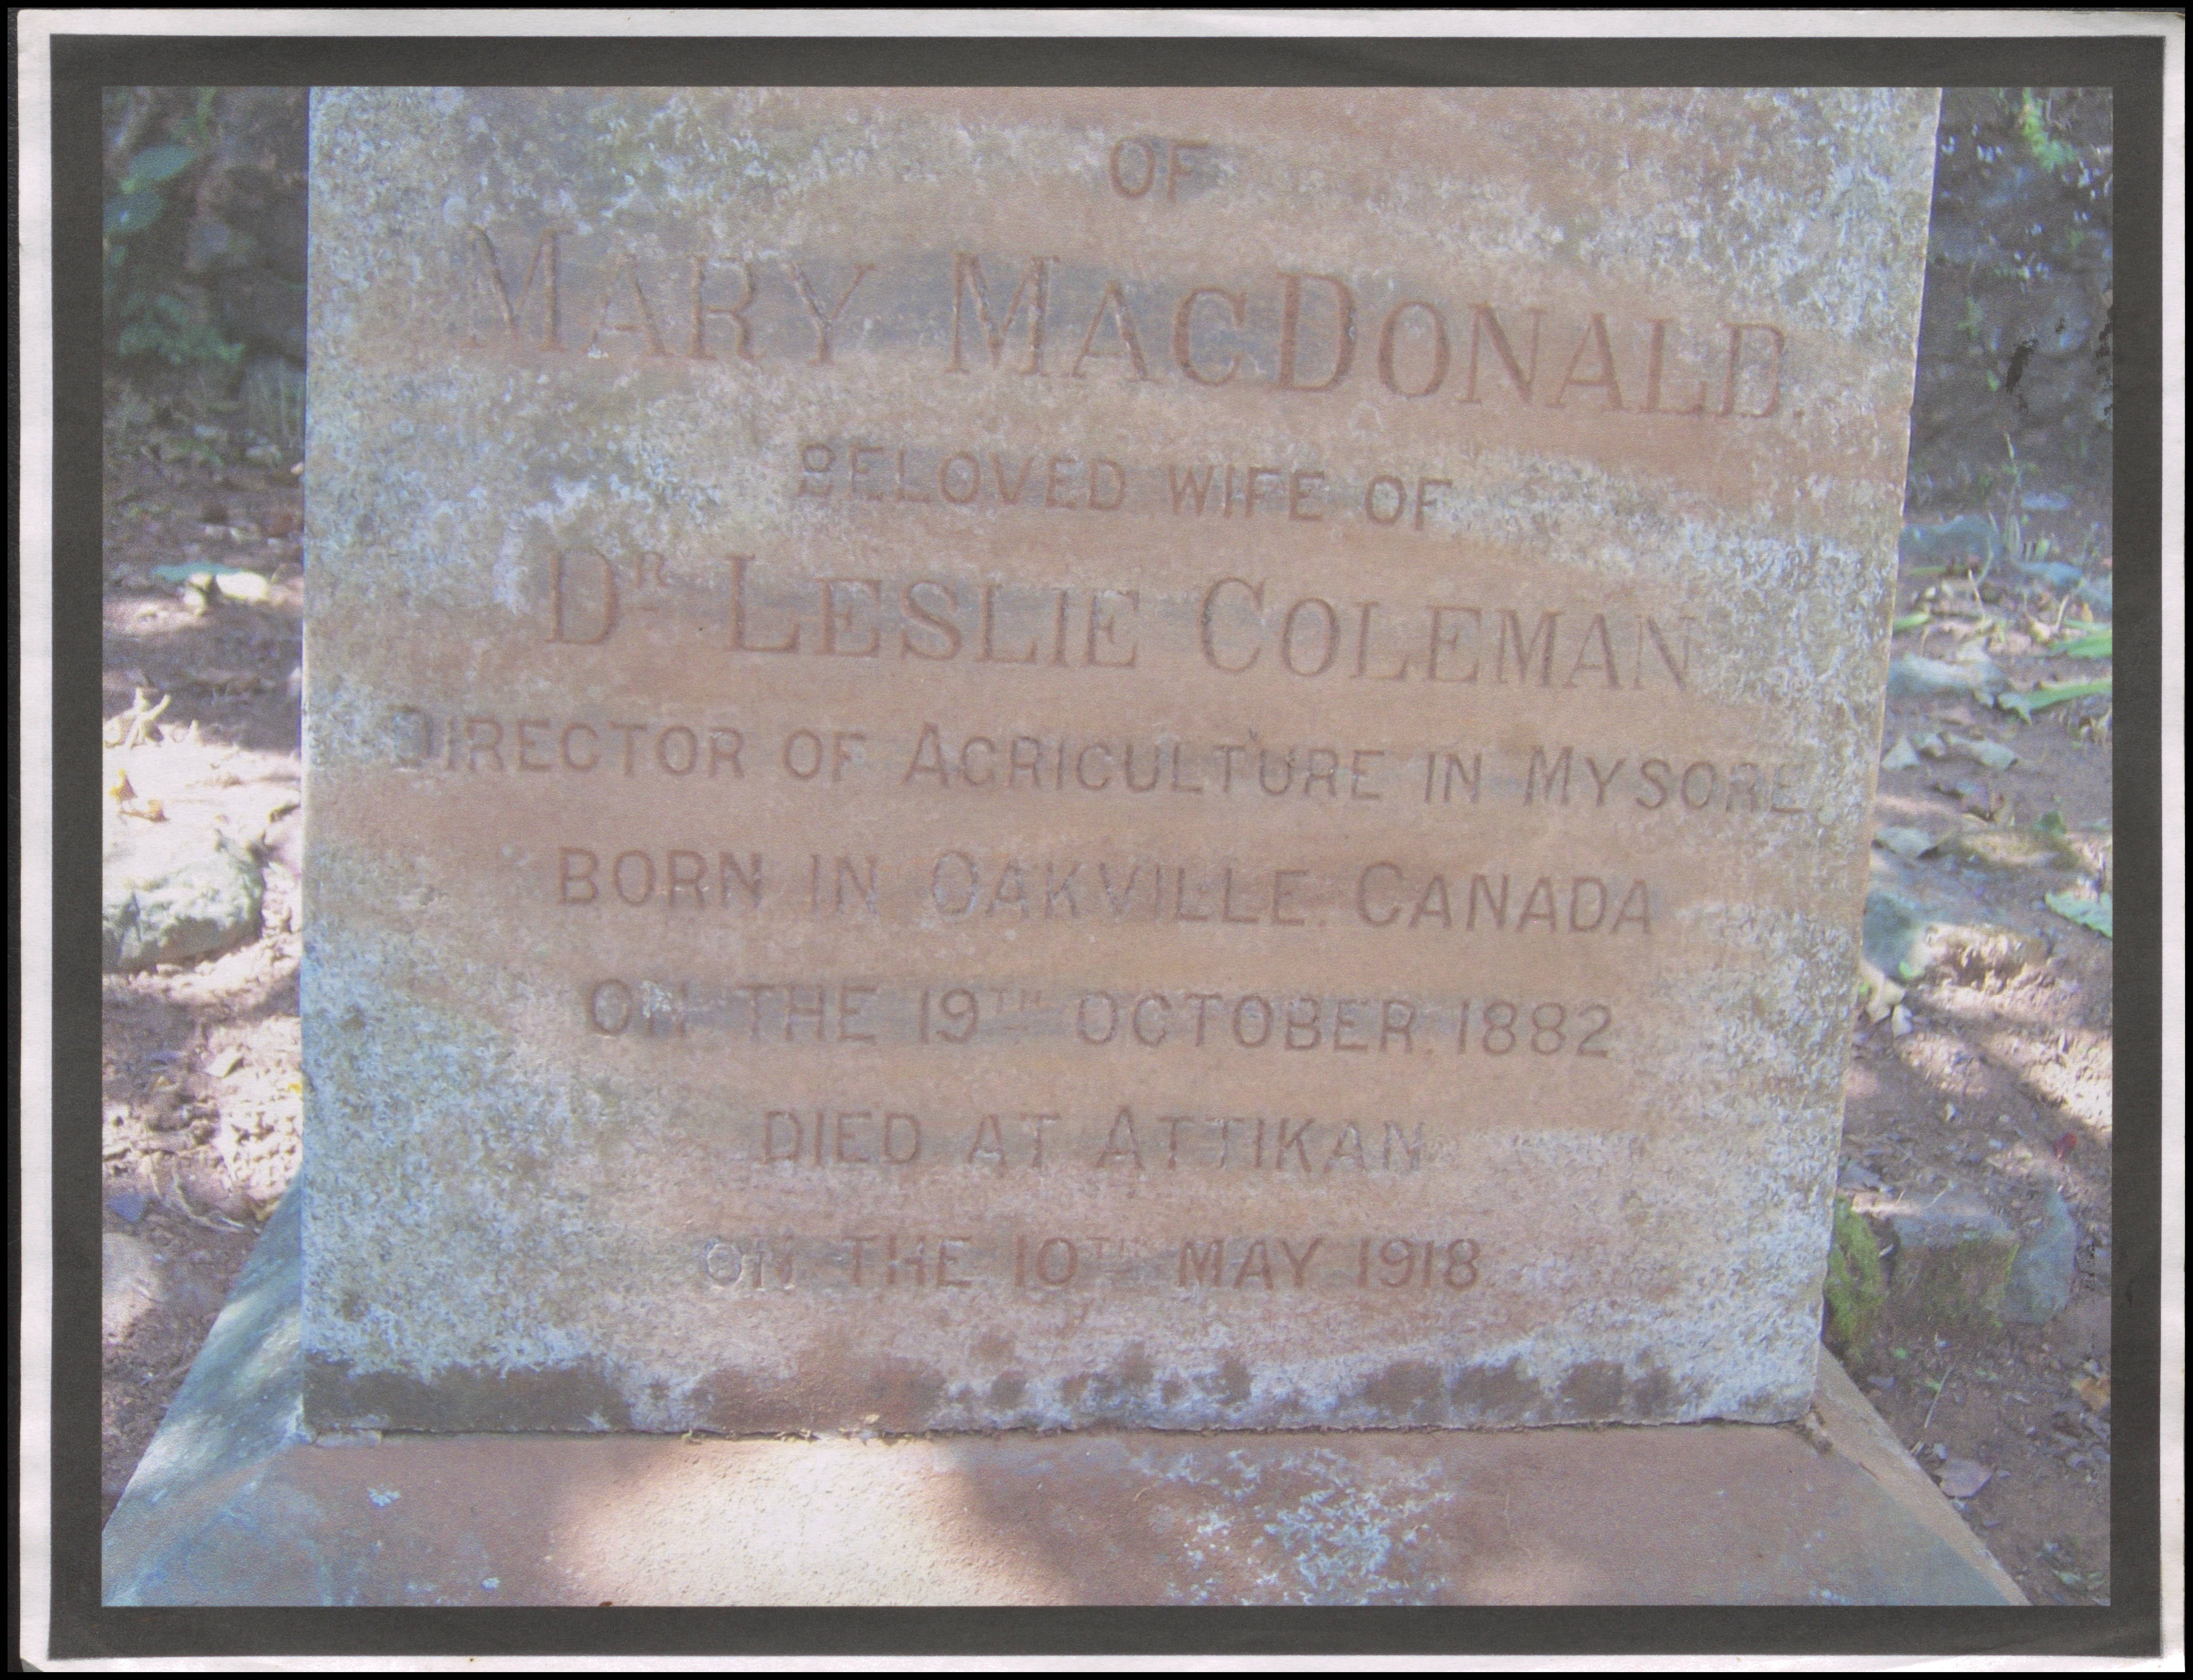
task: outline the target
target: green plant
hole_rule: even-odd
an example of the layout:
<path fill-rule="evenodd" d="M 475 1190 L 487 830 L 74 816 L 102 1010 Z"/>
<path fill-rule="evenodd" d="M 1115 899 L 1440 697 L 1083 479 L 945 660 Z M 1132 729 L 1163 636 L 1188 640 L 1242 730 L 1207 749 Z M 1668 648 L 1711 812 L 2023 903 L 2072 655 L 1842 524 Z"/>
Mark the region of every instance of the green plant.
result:
<path fill-rule="evenodd" d="M 224 337 L 203 307 L 171 285 L 146 252 L 147 239 L 168 218 L 175 184 L 209 152 L 215 89 L 201 87 L 188 108 L 169 123 L 170 139 L 137 150 L 120 166 L 102 209 L 102 297 L 116 353 L 124 358 L 151 354 L 175 366 L 210 363 L 232 370 L 241 362 L 244 347 Z"/>
<path fill-rule="evenodd" d="M 116 352 L 123 357 L 152 353 L 175 367 L 208 362 L 232 369 L 241 361 L 244 347 L 226 339 L 210 322 L 200 318 L 187 301 L 172 293 L 137 290 L 125 299 L 119 311 L 120 328 L 116 338 Z"/>
<path fill-rule="evenodd" d="M 1887 1293 L 1879 1246 L 1864 1218 L 1855 1213 L 1848 1198 L 1837 1197 L 1834 1205 L 1833 1239 L 1824 1293 L 1826 1316 L 1824 1336 L 1831 1350 L 1846 1361 L 1861 1356 L 1871 1344 Z"/>
<path fill-rule="evenodd" d="M 2057 140 L 2049 129 L 2047 103 L 2030 88 L 2023 90 L 2018 120 L 2020 135 L 2029 152 L 2043 168 L 2053 171 L 2076 167 L 2080 161 L 2078 147 Z"/>

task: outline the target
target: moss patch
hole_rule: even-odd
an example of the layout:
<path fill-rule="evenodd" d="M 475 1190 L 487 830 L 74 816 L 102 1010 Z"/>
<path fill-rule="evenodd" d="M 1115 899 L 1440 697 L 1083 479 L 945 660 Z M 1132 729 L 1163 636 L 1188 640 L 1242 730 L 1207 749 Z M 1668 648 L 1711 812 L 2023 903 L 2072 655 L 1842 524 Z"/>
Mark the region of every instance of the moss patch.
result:
<path fill-rule="evenodd" d="M 1835 1204 L 1832 1241 L 1824 1293 L 1825 1306 L 1824 1338 L 1831 1350 L 1847 1363 L 1863 1355 L 1872 1341 L 1887 1293 L 1880 1247 L 1868 1223 L 1853 1211 L 1848 1198 L 1838 1198 Z"/>
<path fill-rule="evenodd" d="M 1898 1322 L 1934 1332 L 1961 1327 L 1991 1328 L 1999 1322 L 2004 1292 L 2018 1245 L 1991 1230 L 1977 1230 L 1923 1247 L 1907 1245 L 1897 1255 L 1892 1282 Z"/>

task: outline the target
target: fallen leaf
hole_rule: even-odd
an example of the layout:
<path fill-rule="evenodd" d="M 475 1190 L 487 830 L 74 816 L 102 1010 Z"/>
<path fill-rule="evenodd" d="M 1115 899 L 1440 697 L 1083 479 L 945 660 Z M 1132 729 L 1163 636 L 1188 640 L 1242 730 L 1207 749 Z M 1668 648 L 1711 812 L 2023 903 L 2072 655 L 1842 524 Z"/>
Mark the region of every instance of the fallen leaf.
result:
<path fill-rule="evenodd" d="M 1932 615 L 1928 611 L 1921 610 L 1901 616 L 1893 621 L 1892 628 L 1898 634 L 1921 628 L 1931 622 Z"/>
<path fill-rule="evenodd" d="M 2064 657 L 2087 659 L 2112 658 L 2113 626 L 2103 626 L 2093 632 L 2055 651 Z"/>
<path fill-rule="evenodd" d="M 2065 919 L 2113 939 L 2112 895 L 2104 893 L 2093 898 L 2081 897 L 2067 891 L 2047 893 L 2043 901 L 2049 909 Z"/>
<path fill-rule="evenodd" d="M 1940 1484 L 1944 1494 L 1953 1499 L 1968 1499 L 1977 1494 L 1991 1479 L 1994 1473 L 1991 1469 L 1968 1459 L 1952 1458 L 1943 1465 L 1940 1473 Z"/>
<path fill-rule="evenodd" d="M 226 1077 L 236 1070 L 243 1059 L 242 1052 L 238 1049 L 231 1049 L 212 1064 L 209 1070 L 215 1077 Z"/>
<path fill-rule="evenodd" d="M 2111 694 L 2113 685 L 2109 679 L 2091 681 L 2059 684 L 2046 684 L 2025 692 L 2007 691 L 1999 695 L 1995 702 L 2000 708 L 2016 713 L 2029 723 L 2035 713 L 2063 702 Z"/>
<path fill-rule="evenodd" d="M 125 771 L 117 767 L 106 786 L 107 796 L 114 800 L 117 815 L 150 822 L 166 821 L 163 804 L 159 800 L 140 798 L 129 779 Z"/>
<path fill-rule="evenodd" d="M 2053 1154 L 2058 1161 L 2067 1160 L 2076 1149 L 2077 1141 L 2076 1133 L 2068 1131 L 2060 1136 L 2053 1146 Z"/>
<path fill-rule="evenodd" d="M 2110 1404 L 2110 1382 L 2109 1378 L 2081 1376 L 2073 1379 L 2072 1385 L 2087 1408 L 2099 1414 L 2106 1411 Z"/>

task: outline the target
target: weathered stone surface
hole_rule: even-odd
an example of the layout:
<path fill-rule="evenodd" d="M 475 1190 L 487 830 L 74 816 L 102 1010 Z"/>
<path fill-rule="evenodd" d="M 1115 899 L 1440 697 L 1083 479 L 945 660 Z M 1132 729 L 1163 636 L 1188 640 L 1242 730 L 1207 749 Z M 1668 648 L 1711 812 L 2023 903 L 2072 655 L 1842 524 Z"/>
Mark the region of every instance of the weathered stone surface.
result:
<path fill-rule="evenodd" d="M 2018 1246 L 2015 1233 L 2003 1218 L 1973 1192 L 1957 1190 L 1925 1200 L 1881 1205 L 1875 1213 L 1893 1235 L 1889 1299 L 1899 1322 L 1934 1330 L 1994 1323 L 2000 1316 L 2007 1282 Z"/>
<path fill-rule="evenodd" d="M 1697 1425 L 1667 1428 L 1185 1434 L 1138 1431 L 785 1441 L 483 1435 L 310 1436 L 301 1423 L 300 1184 L 275 1215 L 103 1534 L 103 1603 L 117 1605 L 1387 1603 L 2023 1603 L 2024 1597 L 1833 1361 L 1825 1360 L 1803 1425 Z"/>
<path fill-rule="evenodd" d="M 306 1122 L 320 1187 L 307 1236 L 306 1408 L 318 1425 L 444 1429 L 1428 1426 L 1795 1416 L 1812 1390 L 1930 181 L 1933 95 L 1916 91 L 370 91 L 314 95 Z"/>
<path fill-rule="evenodd" d="M 109 1344 L 119 1340 L 149 1311 L 166 1301 L 169 1293 L 167 1277 L 161 1269 L 157 1251 L 141 1239 L 127 1233 L 103 1233 L 101 1248 L 102 1336 Z"/>
<path fill-rule="evenodd" d="M 2036 1324 L 2050 1322 L 2069 1304 L 2076 1281 L 2076 1227 L 2060 1191 L 2052 1184 L 2044 1197 L 2040 1229 L 2031 1240 L 2020 1247 L 2012 1264 L 2001 1299 L 2001 1316 L 2010 1323 Z"/>
<path fill-rule="evenodd" d="M 146 823 L 111 817 L 103 864 L 102 960 L 108 972 L 136 972 L 158 964 L 189 962 L 219 953 L 257 936 L 264 885 L 262 866 L 249 848 L 218 828 L 195 823 Z"/>

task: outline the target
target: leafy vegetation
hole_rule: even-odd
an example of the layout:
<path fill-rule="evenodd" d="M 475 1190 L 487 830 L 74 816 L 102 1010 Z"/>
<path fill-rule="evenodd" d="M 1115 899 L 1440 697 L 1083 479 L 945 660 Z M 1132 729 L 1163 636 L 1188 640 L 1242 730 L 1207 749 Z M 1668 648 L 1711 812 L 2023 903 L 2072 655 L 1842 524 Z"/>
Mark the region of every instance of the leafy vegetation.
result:
<path fill-rule="evenodd" d="M 2090 898 L 2068 891 L 2047 893 L 2044 903 L 2057 915 L 2106 937 L 2113 937 L 2112 895 L 2105 892 Z"/>
<path fill-rule="evenodd" d="M 2023 89 L 2019 122 L 2019 134 L 2030 154 L 2045 169 L 2053 171 L 2076 167 L 2080 162 L 2079 148 L 2056 138 L 2049 126 L 2047 101 L 2036 89 Z"/>
<path fill-rule="evenodd" d="M 169 139 L 132 150 L 118 164 L 110 163 L 102 221 L 102 301 L 111 349 L 119 358 L 155 357 L 175 368 L 209 364 L 232 370 L 241 363 L 245 348 L 220 333 L 202 291 L 179 286 L 171 252 L 178 218 L 172 213 L 193 172 L 211 152 L 211 129 L 216 89 L 197 88 L 169 122 Z M 122 119 L 130 100 L 148 90 L 108 89 L 108 117 Z"/>

